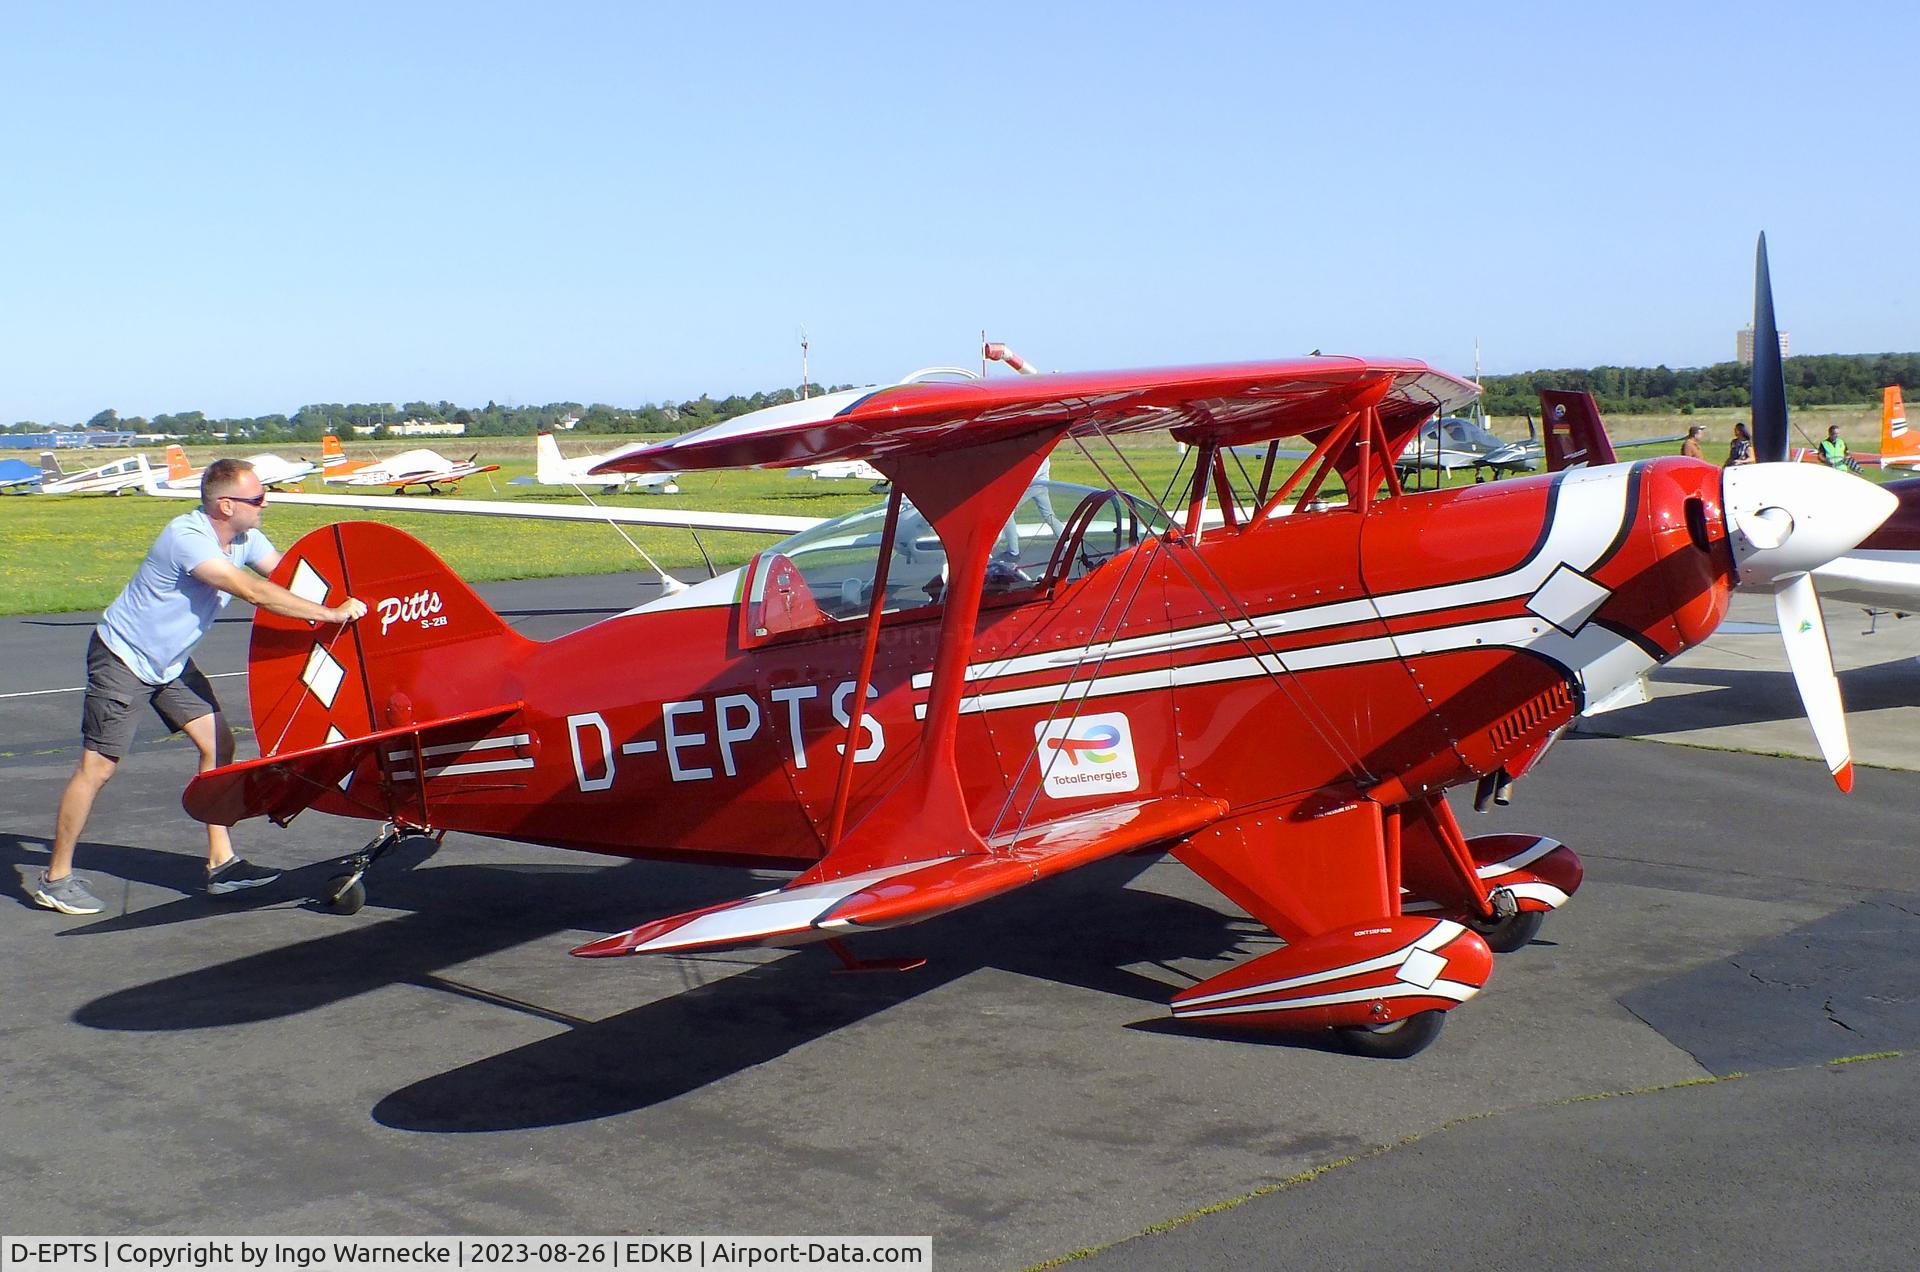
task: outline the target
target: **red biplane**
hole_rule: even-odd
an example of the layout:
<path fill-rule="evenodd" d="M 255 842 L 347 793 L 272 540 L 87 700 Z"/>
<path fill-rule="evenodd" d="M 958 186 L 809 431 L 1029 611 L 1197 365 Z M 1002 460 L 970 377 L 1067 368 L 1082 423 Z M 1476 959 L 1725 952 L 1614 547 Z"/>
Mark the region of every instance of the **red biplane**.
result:
<path fill-rule="evenodd" d="M 1571 849 L 1539 836 L 1465 836 L 1443 797 L 1449 788 L 1522 775 L 1577 713 L 1601 708 L 1720 623 L 1733 580 L 1804 571 L 1867 535 L 1887 510 L 1859 477 L 1795 464 L 1728 472 L 1676 457 L 1420 494 L 1402 493 L 1393 462 L 1424 420 L 1469 401 L 1474 387 L 1415 362 L 1318 357 L 1286 362 L 893 386 L 810 417 L 733 421 L 609 459 L 608 473 L 868 460 L 893 482 L 886 506 L 804 530 L 736 571 L 547 643 L 520 638 L 420 543 L 382 524 L 346 523 L 317 529 L 287 551 L 276 580 L 317 601 L 360 595 L 373 609 L 360 623 L 334 629 L 258 614 L 251 652 L 251 707 L 263 756 L 199 776 L 185 797 L 192 815 L 217 824 L 315 809 L 384 823 L 332 900 L 357 908 L 367 864 L 407 835 L 455 830 L 624 856 L 795 869 L 783 888 L 636 926 L 574 950 L 589 957 L 835 941 L 925 919 L 1119 852 L 1169 851 L 1287 943 L 1173 997 L 1174 1016 L 1208 1024 L 1336 1032 L 1362 1054 L 1412 1055 L 1490 976 L 1493 950 L 1517 949 L 1581 882 Z M 1125 434 L 1169 430 L 1194 461 L 1173 513 L 1112 489 L 1035 480 L 1056 444 L 1080 445 L 1104 473 L 1128 466 Z M 1281 481 L 1273 460 L 1280 438 L 1305 438 L 1313 457 Z M 1258 476 L 1228 449 L 1266 443 Z"/>

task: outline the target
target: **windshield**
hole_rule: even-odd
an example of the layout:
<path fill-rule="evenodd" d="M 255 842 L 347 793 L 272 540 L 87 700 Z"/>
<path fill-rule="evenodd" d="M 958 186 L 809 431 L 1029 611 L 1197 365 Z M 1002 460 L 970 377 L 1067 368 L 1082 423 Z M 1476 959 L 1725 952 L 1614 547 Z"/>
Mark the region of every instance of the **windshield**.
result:
<path fill-rule="evenodd" d="M 863 620 L 869 611 L 886 516 L 883 504 L 812 527 L 768 549 L 757 559 L 747 599 L 751 616 L 750 630 L 755 636 L 826 621 Z M 1019 592 L 1044 583 L 1068 520 L 1091 496 L 1101 496 L 1103 514 L 1091 519 L 1101 540 L 1100 562 L 1126 542 L 1165 528 L 1165 516 L 1132 498 L 1074 483 L 1037 480 L 1028 488 L 997 541 L 982 589 L 987 597 Z M 885 613 L 912 610 L 943 602 L 947 580 L 945 550 L 929 522 L 903 499 L 886 585 Z M 1121 506 L 1133 531 L 1123 534 L 1119 527 Z M 1084 567 L 1068 571 L 1071 578 L 1087 571 Z"/>

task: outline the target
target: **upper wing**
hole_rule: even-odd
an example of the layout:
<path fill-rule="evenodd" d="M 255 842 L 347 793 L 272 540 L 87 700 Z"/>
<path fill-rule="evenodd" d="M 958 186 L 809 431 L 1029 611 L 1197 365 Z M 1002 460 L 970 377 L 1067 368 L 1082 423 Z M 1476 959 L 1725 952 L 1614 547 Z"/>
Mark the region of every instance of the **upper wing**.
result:
<path fill-rule="evenodd" d="M 1179 442 L 1239 445 L 1298 435 L 1316 443 L 1363 405 L 1376 405 L 1391 435 L 1418 419 L 1471 402 L 1478 389 L 1416 361 L 1321 357 L 1284 361 L 1200 367 L 1028 376 L 990 381 L 914 383 L 829 395 L 725 421 L 662 443 L 629 447 L 596 467 L 596 471 L 676 471 L 761 465 L 790 466 L 834 460 L 937 453 L 1035 433 L 1082 434 L 1169 430 Z"/>
<path fill-rule="evenodd" d="M 405 501 L 388 496 L 274 493 L 273 503 L 408 513 L 457 514 L 627 524 L 720 531 L 734 531 L 787 536 L 820 524 L 820 519 L 766 514 L 709 512 L 696 510 L 656 509 L 460 499 Z M 150 486 L 148 493 L 169 497 L 198 498 L 197 492 L 167 490 Z"/>
<path fill-rule="evenodd" d="M 1199 797 L 1171 797 L 1107 807 L 1060 818 L 986 840 L 989 851 L 897 863 L 835 877 L 832 854 L 781 889 L 661 919 L 578 947 L 571 952 L 584 957 L 761 946 L 792 946 L 924 920 L 1107 856 L 1183 839 L 1226 814 L 1224 803 Z"/>

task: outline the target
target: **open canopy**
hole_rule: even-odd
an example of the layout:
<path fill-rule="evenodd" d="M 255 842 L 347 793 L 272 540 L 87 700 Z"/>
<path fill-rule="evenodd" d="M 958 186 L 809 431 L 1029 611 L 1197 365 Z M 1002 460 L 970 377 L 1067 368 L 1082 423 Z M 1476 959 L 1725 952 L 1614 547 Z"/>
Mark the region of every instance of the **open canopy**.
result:
<path fill-rule="evenodd" d="M 627 448 L 595 467 L 595 473 L 675 471 L 752 466 L 790 466 L 827 460 L 862 459 L 955 450 L 1033 433 L 1117 433 L 1168 430 L 1183 443 L 1246 444 L 1290 436 L 1320 437 L 1364 404 L 1374 404 L 1390 433 L 1432 413 L 1457 411 L 1477 395 L 1477 387 L 1413 360 L 1315 357 L 1289 360 L 1194 367 L 1075 373 L 954 383 L 919 383 L 840 393 L 744 416 L 683 435 L 669 442 Z"/>

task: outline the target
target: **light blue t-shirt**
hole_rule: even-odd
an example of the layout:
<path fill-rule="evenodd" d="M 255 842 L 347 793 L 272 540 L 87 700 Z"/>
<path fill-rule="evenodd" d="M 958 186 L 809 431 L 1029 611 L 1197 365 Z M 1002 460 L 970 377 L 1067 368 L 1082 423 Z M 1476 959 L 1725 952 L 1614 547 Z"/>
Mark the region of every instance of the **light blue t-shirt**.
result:
<path fill-rule="evenodd" d="M 102 640 L 144 682 L 158 686 L 179 677 L 193 648 L 211 626 L 231 596 L 193 576 L 191 570 L 222 555 L 235 566 L 243 569 L 272 555 L 273 545 L 257 527 L 222 550 L 213 522 L 198 508 L 170 520 L 125 588 L 104 612 L 96 631 Z"/>

